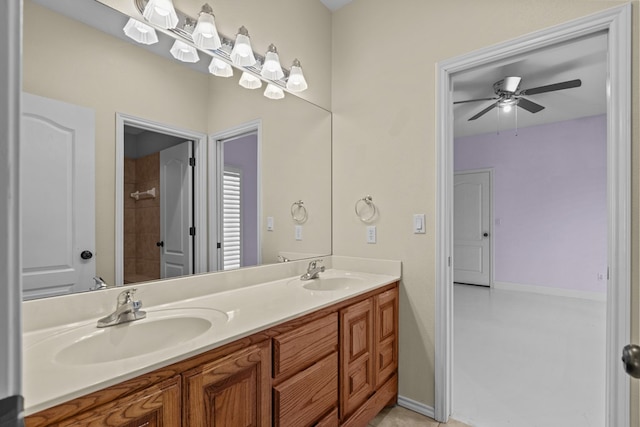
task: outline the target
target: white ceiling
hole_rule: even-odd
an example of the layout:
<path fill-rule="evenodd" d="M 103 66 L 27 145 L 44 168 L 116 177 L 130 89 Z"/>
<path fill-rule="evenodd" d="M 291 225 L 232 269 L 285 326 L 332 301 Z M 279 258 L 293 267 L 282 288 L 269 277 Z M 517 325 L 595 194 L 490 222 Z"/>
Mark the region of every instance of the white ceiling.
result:
<path fill-rule="evenodd" d="M 519 128 L 574 119 L 606 113 L 606 79 L 607 35 L 603 33 L 513 58 L 508 60 L 483 66 L 476 69 L 459 73 L 453 76 L 454 90 L 453 97 L 454 101 L 493 97 L 493 83 L 509 76 L 521 76 L 520 90 L 581 78 L 582 87 L 528 96 L 526 98 L 544 106 L 544 110 L 533 114 L 519 107 L 517 114 Z M 454 133 L 456 137 L 496 132 L 498 128 L 497 108 L 474 121 L 467 120 L 496 101 L 480 101 L 454 105 Z M 515 128 L 515 109 L 508 113 L 500 112 L 499 127 L 501 131 Z"/>
<path fill-rule="evenodd" d="M 337 10 L 352 1 L 350 0 L 321 0 L 322 3 L 333 12 Z"/>

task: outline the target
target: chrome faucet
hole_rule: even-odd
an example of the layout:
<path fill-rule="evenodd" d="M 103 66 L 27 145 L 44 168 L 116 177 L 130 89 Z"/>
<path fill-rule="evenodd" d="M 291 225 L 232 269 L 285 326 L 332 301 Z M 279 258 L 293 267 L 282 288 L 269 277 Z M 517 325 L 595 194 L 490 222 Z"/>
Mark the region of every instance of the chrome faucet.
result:
<path fill-rule="evenodd" d="M 102 328 L 116 325 L 146 318 L 146 312 L 140 310 L 142 303 L 140 300 L 133 300 L 133 296 L 137 289 L 130 289 L 120 293 L 117 298 L 117 306 L 115 311 L 109 315 L 98 320 L 97 325 L 98 328 Z"/>
<path fill-rule="evenodd" d="M 106 289 L 109 287 L 102 277 L 96 276 L 92 278 L 94 279 L 95 285 L 95 286 L 89 290 L 99 290 Z"/>
<path fill-rule="evenodd" d="M 310 280 L 318 278 L 320 273 L 325 271 L 325 266 L 317 266 L 324 261 L 320 259 L 318 260 L 314 260 L 309 263 L 307 270 L 308 271 L 299 278 L 302 280 Z"/>

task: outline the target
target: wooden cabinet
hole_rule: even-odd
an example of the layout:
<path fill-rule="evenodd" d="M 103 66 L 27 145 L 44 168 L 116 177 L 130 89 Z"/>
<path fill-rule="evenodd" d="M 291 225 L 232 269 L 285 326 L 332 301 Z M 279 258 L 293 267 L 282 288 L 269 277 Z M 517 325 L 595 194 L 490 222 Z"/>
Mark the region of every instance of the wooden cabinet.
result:
<path fill-rule="evenodd" d="M 180 377 L 176 376 L 167 381 L 150 387 L 132 395 L 118 399 L 58 423 L 48 424 L 48 425 L 61 427 L 65 426 L 110 427 L 173 427 L 181 425 L 180 384 Z"/>
<path fill-rule="evenodd" d="M 280 427 L 346 427 L 365 426 L 383 407 L 397 400 L 398 336 L 398 284 L 395 283 L 316 311 L 201 354 L 29 416 L 25 420 L 27 427 L 55 426 L 160 427 L 265 427 L 273 425 Z"/>
<path fill-rule="evenodd" d="M 342 353 L 341 357 L 340 380 L 341 384 L 340 397 L 340 414 L 343 419 L 347 417 L 368 399 L 373 390 L 373 306 L 371 298 L 365 300 L 341 310 L 340 314 L 341 324 L 341 347 Z"/>
<path fill-rule="evenodd" d="M 341 326 L 340 407 L 340 418 L 343 426 L 364 425 L 387 404 L 394 402 L 397 396 L 398 340 L 398 287 L 394 286 L 340 311 Z"/>
<path fill-rule="evenodd" d="M 398 347 L 397 343 L 398 335 L 398 289 L 394 288 L 374 296 L 374 365 L 374 388 L 377 389 L 381 386 L 397 371 L 398 365 Z"/>
<path fill-rule="evenodd" d="M 268 427 L 271 421 L 270 400 L 271 385 L 270 378 L 270 358 L 268 341 L 231 354 L 221 359 L 197 367 L 183 374 L 184 389 L 183 394 L 183 402 L 185 425 L 192 427 L 206 426 L 217 427 Z"/>

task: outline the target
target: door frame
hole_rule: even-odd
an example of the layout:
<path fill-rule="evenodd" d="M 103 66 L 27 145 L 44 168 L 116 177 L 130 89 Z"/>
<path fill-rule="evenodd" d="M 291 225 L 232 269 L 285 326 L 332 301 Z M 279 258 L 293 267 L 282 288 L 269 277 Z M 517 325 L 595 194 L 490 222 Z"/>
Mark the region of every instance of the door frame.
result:
<path fill-rule="evenodd" d="M 221 266 L 220 252 L 217 246 L 219 240 L 221 223 L 219 219 L 221 212 L 220 200 L 222 195 L 222 174 L 224 170 L 222 147 L 222 141 L 253 132 L 257 135 L 257 155 L 258 159 L 257 170 L 258 181 L 257 185 L 258 201 L 257 223 L 258 237 L 258 265 L 262 264 L 262 237 L 260 224 L 262 216 L 262 172 L 261 168 L 262 148 L 262 119 L 256 119 L 210 135 L 208 142 L 208 164 L 211 165 L 209 169 L 209 212 L 213 213 L 209 216 L 209 268 L 213 271 L 218 271 Z"/>
<path fill-rule="evenodd" d="M 440 113 L 437 122 L 437 200 L 435 344 L 435 415 L 437 420 L 443 422 L 449 418 L 452 406 L 453 331 L 453 272 L 451 263 L 453 236 L 452 230 L 453 158 L 453 90 L 452 77 L 455 73 L 570 40 L 603 31 L 608 32 L 608 46 L 607 153 L 608 255 L 609 279 L 607 291 L 606 392 L 606 427 L 627 427 L 630 422 L 630 381 L 619 363 L 620 351 L 630 340 L 631 226 L 631 77 L 632 8 L 629 3 L 594 14 L 441 62 L 437 64 L 437 109 Z"/>
<path fill-rule="evenodd" d="M 454 176 L 460 174 L 467 174 L 489 172 L 489 189 L 490 193 L 489 202 L 489 233 L 490 237 L 489 246 L 490 264 L 489 287 L 493 289 L 495 278 L 494 274 L 495 268 L 495 263 L 494 224 L 494 168 L 481 168 L 477 169 L 463 170 L 453 172 Z M 453 257 L 452 259 L 452 267 L 453 265 Z M 452 271 L 452 279 L 453 277 L 453 269 Z"/>
<path fill-rule="evenodd" d="M 193 141 L 193 153 L 197 161 L 195 169 L 194 190 L 194 224 L 196 231 L 194 238 L 194 274 L 207 272 L 207 192 L 206 188 L 207 166 L 206 160 L 207 140 L 206 134 L 184 129 L 121 113 L 116 112 L 115 195 L 115 285 L 122 285 L 124 281 L 124 134 L 125 124 L 143 129 L 187 139 Z"/>

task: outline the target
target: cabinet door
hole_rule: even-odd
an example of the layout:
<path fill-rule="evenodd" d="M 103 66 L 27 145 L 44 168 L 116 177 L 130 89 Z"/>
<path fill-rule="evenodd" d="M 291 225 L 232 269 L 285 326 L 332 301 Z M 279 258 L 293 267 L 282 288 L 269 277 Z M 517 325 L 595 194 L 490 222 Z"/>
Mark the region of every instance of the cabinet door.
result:
<path fill-rule="evenodd" d="M 365 300 L 341 310 L 340 314 L 341 322 L 341 359 L 342 363 L 340 369 L 340 415 L 343 420 L 368 399 L 369 395 L 373 392 L 373 307 L 372 298 Z"/>
<path fill-rule="evenodd" d="M 374 363 L 374 386 L 376 390 L 389 378 L 395 373 L 398 365 L 398 348 L 397 344 L 398 330 L 398 289 L 394 288 L 378 295 L 374 296 L 374 310 L 375 314 L 374 319 L 374 342 L 375 346 Z"/>
<path fill-rule="evenodd" d="M 113 401 L 54 425 L 60 426 L 109 427 L 179 427 L 181 423 L 180 396 L 180 376 L 171 379 L 134 394 Z"/>
<path fill-rule="evenodd" d="M 269 340 L 236 352 L 216 361 L 197 367 L 183 374 L 184 382 L 183 404 L 185 424 L 191 427 L 205 426 L 216 427 L 268 427 L 271 421 L 270 400 L 270 351 Z"/>

